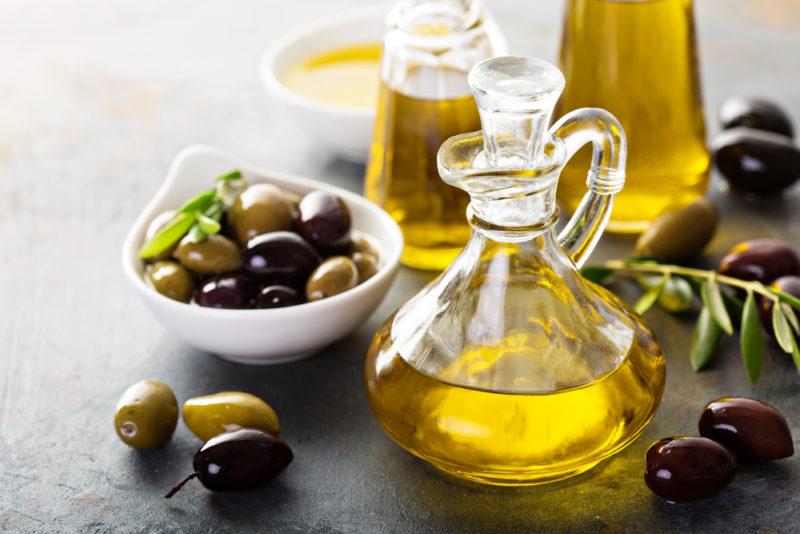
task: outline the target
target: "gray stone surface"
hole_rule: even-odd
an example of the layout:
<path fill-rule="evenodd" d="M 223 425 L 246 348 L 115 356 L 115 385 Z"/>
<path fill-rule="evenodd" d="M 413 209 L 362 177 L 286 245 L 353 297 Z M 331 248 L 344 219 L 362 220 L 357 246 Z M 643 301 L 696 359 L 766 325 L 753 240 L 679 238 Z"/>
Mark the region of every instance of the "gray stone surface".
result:
<path fill-rule="evenodd" d="M 313 144 L 261 87 L 255 70 L 262 50 L 277 34 L 309 17 L 358 4 L 354 1 L 241 2 L 4 0 L 0 8 L 0 374 L 0 531 L 42 531 L 102 532 L 349 531 L 432 532 L 564 530 L 579 531 L 741 531 L 796 532 L 800 527 L 800 465 L 796 459 L 745 469 L 723 496 L 688 505 L 669 505 L 652 496 L 641 481 L 643 454 L 650 442 L 664 435 L 694 433 L 697 413 L 706 401 L 724 394 L 750 395 L 771 401 L 787 415 L 796 439 L 800 437 L 800 381 L 789 360 L 773 350 L 767 357 L 762 381 L 753 389 L 746 380 L 735 340 L 726 340 L 711 370 L 694 375 L 687 360 L 691 321 L 652 310 L 647 317 L 663 343 L 668 361 L 667 388 L 661 408 L 643 436 L 625 451 L 580 477 L 548 486 L 516 490 L 477 487 L 448 478 L 402 451 L 377 427 L 366 405 L 360 369 L 371 334 L 389 313 L 425 283 L 427 276 L 404 269 L 386 301 L 362 328 L 313 359 L 277 367 L 247 368 L 193 350 L 168 335 L 144 309 L 123 277 L 118 260 L 122 239 L 138 212 L 161 181 L 173 156 L 187 144 L 206 143 L 229 149 L 271 168 L 304 174 L 360 191 L 362 168 L 339 161 Z M 271 486 L 245 494 L 211 494 L 194 482 L 173 500 L 163 500 L 162 493 L 187 472 L 198 441 L 181 425 L 170 444 L 161 450 L 136 452 L 118 443 L 111 422 L 115 401 L 129 383 L 154 376 L 171 384 L 180 399 L 225 389 L 242 389 L 263 396 L 277 409 L 297 460 Z M 800 40 L 800 13 L 794 0 L 748 1 L 705 0 L 697 5 L 703 76 L 709 116 L 726 95 L 741 92 L 776 97 L 800 120 L 797 63 Z M 715 183 L 712 194 L 723 212 L 722 229 L 708 250 L 708 262 L 741 238 L 768 235 L 799 241 L 798 188 L 781 200 L 744 201 L 730 197 Z M 559 33 L 560 3 L 486 0 L 509 35 L 513 51 L 553 58 Z M 630 253 L 630 240 L 608 238 L 603 241 L 597 257 L 616 257 Z"/>

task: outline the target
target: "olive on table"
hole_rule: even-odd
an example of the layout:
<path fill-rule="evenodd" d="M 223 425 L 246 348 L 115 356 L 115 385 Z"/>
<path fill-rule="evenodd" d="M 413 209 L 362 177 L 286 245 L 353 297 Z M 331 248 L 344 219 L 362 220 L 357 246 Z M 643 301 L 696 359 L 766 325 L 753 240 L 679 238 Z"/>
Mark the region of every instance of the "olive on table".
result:
<path fill-rule="evenodd" d="M 252 238 L 258 235 L 274 231 L 289 230 L 292 224 L 292 214 L 283 191 L 274 185 L 263 183 L 258 183 L 250 186 L 237 196 L 228 213 L 228 223 L 240 243 L 244 245 Z"/>
<path fill-rule="evenodd" d="M 260 309 L 281 308 L 301 304 L 305 301 L 302 294 L 292 287 L 281 285 L 271 285 L 263 288 L 253 300 L 253 307 Z"/>
<path fill-rule="evenodd" d="M 767 284 L 780 277 L 790 275 L 800 275 L 800 259 L 790 245 L 784 241 L 775 239 L 762 238 L 742 242 L 731 248 L 720 261 L 717 271 L 721 274 L 748 281 L 757 281 Z"/>
<path fill-rule="evenodd" d="M 736 457 L 729 449 L 710 439 L 703 437 L 669 437 L 658 441 L 649 448 L 646 454 L 646 467 L 644 477 L 646 485 L 658 496 L 669 501 L 693 501 L 711 496 L 722 490 L 733 480 L 738 470 L 738 462 Z"/>
<path fill-rule="evenodd" d="M 358 271 L 356 265 L 351 259 L 344 256 L 335 256 L 325 260 L 310 276 L 306 285 L 306 298 L 310 301 L 320 300 L 343 292 L 354 287 L 358 284 Z"/>
<path fill-rule="evenodd" d="M 342 199 L 335 195 L 324 191 L 315 191 L 305 195 L 299 205 L 299 214 L 297 225 L 301 234 L 314 246 L 325 255 L 345 253 L 350 243 L 351 225 L 351 218 L 349 209 Z"/>
<path fill-rule="evenodd" d="M 174 216 L 175 212 L 174 210 L 168 210 L 159 214 L 152 220 L 145 233 L 145 243 L 149 242 Z M 177 246 L 177 243 L 157 255 L 147 258 L 147 262 L 154 262 L 171 258 L 174 251 Z"/>
<path fill-rule="evenodd" d="M 800 149 L 787 137 L 769 132 L 740 127 L 725 131 L 718 135 L 712 144 L 715 163 L 718 170 L 735 189 L 754 194 L 773 194 L 778 193 L 795 183 L 800 177 Z"/>
<path fill-rule="evenodd" d="M 378 261 L 376 257 L 368 253 L 356 252 L 351 255 L 351 258 L 357 269 L 358 275 L 357 283 L 360 284 L 362 283 L 376 274 L 378 270 Z"/>
<path fill-rule="evenodd" d="M 250 489 L 267 482 L 282 472 L 293 461 L 293 454 L 287 443 L 277 435 L 259 430 L 243 428 L 218 435 L 207 441 L 195 454 L 193 460 L 194 472 L 170 490 L 164 497 L 169 498 L 182 488 L 185 483 L 196 477 L 207 488 L 213 491 L 237 491 Z"/>
<path fill-rule="evenodd" d="M 174 394 L 170 388 L 162 382 L 155 380 L 145 380 L 132 385 L 123 393 L 116 407 L 114 419 L 114 427 L 119 438 L 126 444 L 137 449 L 158 447 L 169 441 L 176 427 L 178 419 L 178 405 Z"/>
<path fill-rule="evenodd" d="M 793 455 L 794 449 L 792 437 L 787 423 L 782 414 L 769 404 L 754 399 L 726 397 L 713 401 L 706 406 L 699 419 L 699 430 L 701 435 L 720 443 L 735 453 L 740 462 L 762 462 L 786 458 Z"/>
<path fill-rule="evenodd" d="M 161 294 L 171 299 L 187 303 L 191 300 L 192 294 L 194 290 L 194 279 L 190 273 L 181 265 L 174 261 L 157 261 L 145 269 L 145 280 L 147 284 Z"/>
<path fill-rule="evenodd" d="M 769 288 L 776 291 L 782 291 L 800 299 L 800 277 L 793 275 L 779 277 L 770 284 Z M 772 318 L 773 300 L 765 296 L 761 296 L 759 303 L 759 312 L 762 323 L 768 332 L 773 332 Z"/>
<path fill-rule="evenodd" d="M 192 398 L 186 401 L 183 406 L 183 419 L 187 427 L 199 438 L 206 441 L 224 432 L 242 428 L 254 428 L 278 434 L 280 429 L 278 417 L 274 410 L 262 399 L 254 395 L 243 392 L 221 392 L 215 394 Z"/>
<path fill-rule="evenodd" d="M 195 302 L 199 305 L 204 307 L 230 309 L 238 309 L 249 308 L 258 288 L 256 284 L 247 276 L 243 274 L 223 274 L 212 277 L 204 281 L 195 295 Z"/>
<path fill-rule="evenodd" d="M 718 213 L 714 204 L 705 198 L 701 197 L 682 208 L 665 211 L 654 220 L 643 234 L 639 238 L 636 244 L 636 253 L 641 256 L 650 257 L 665 262 L 679 262 L 691 260 L 701 253 L 703 249 L 713 237 L 718 223 Z"/>
<path fill-rule="evenodd" d="M 731 97 L 724 101 L 719 110 L 719 119 L 723 129 L 729 129 L 737 127 L 746 127 L 771 132 L 789 137 L 793 137 L 794 132 L 791 120 L 785 111 L 778 105 L 765 99 L 744 97 Z"/>
<path fill-rule="evenodd" d="M 187 237 L 181 241 L 174 253 L 174 257 L 187 269 L 198 274 L 213 274 L 236 270 L 241 264 L 241 254 L 239 248 L 235 242 L 219 234 L 213 234 L 198 242 L 193 242 Z"/>
<path fill-rule="evenodd" d="M 250 240 L 243 254 L 243 270 L 262 283 L 275 284 L 283 284 L 298 288 L 303 287 L 309 276 L 320 263 L 321 259 L 315 250 L 300 236 L 291 232 L 281 231 L 260 235 Z"/>

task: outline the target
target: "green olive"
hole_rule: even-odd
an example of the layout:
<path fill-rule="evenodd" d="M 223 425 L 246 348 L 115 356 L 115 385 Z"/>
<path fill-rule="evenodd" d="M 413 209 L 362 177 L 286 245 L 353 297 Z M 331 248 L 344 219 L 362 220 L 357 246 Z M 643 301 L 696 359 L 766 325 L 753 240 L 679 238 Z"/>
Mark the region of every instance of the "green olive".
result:
<path fill-rule="evenodd" d="M 379 253 L 372 245 L 368 239 L 361 233 L 355 230 L 351 232 L 351 244 L 350 246 L 351 254 L 354 254 L 358 252 L 371 255 L 376 259 L 380 257 Z"/>
<path fill-rule="evenodd" d="M 718 214 L 715 205 L 705 198 L 699 198 L 683 208 L 664 212 L 652 222 L 649 228 L 641 235 L 636 244 L 636 253 L 641 256 L 649 257 L 665 262 L 681 262 L 690 260 L 699 255 L 714 235 L 718 221 Z"/>
<path fill-rule="evenodd" d="M 662 309 L 671 313 L 681 313 L 691 309 L 694 302 L 694 294 L 690 285 L 685 279 L 678 277 L 671 277 L 666 283 L 661 293 L 658 298 L 657 303 Z M 648 290 L 658 286 L 662 279 L 662 275 L 642 275 L 636 279 L 642 289 Z"/>
<path fill-rule="evenodd" d="M 355 287 L 358 282 L 358 270 L 354 262 L 349 258 L 342 256 L 334 256 L 327 259 L 316 268 L 309 278 L 306 285 L 306 296 L 308 301 L 314 301 L 329 297 Z"/>
<path fill-rule="evenodd" d="M 292 223 L 292 213 L 282 190 L 272 184 L 259 183 L 250 186 L 237 197 L 228 214 L 228 220 L 239 242 L 243 245 L 255 236 L 270 232 L 277 231 L 290 230 Z"/>
<path fill-rule="evenodd" d="M 294 218 L 299 212 L 299 205 L 302 199 L 302 196 L 296 193 L 289 191 L 281 190 L 284 200 L 289 208 L 291 214 Z"/>
<path fill-rule="evenodd" d="M 173 217 L 176 211 L 172 210 L 168 210 L 159 214 L 152 220 L 145 233 L 145 242 L 150 241 Z M 178 244 L 170 247 L 166 250 L 155 256 L 147 258 L 147 262 L 154 262 L 162 260 L 170 259 L 177 245 Z"/>
<path fill-rule="evenodd" d="M 242 392 L 221 392 L 215 394 L 193 398 L 185 402 L 183 406 L 183 419 L 188 428 L 201 440 L 206 441 L 224 432 L 241 428 L 253 428 L 278 434 L 280 428 L 277 414 L 265 401 L 251 394 Z"/>
<path fill-rule="evenodd" d="M 351 258 L 357 269 L 358 273 L 358 284 L 362 283 L 378 272 L 378 261 L 376 257 L 368 253 L 356 252 L 352 254 Z"/>
<path fill-rule="evenodd" d="M 178 407 L 176 398 L 171 389 L 165 384 L 156 380 L 144 380 L 131 386 L 124 392 L 117 405 L 114 420 L 115 430 L 120 439 L 126 444 L 137 449 L 157 447 L 166 443 L 171 437 L 176 427 L 178 419 Z"/>
<path fill-rule="evenodd" d="M 159 261 L 147 267 L 145 274 L 145 281 L 159 293 L 174 300 L 188 303 L 191 299 L 194 288 L 194 280 L 192 276 L 183 266 L 176 262 L 172 261 Z"/>
<path fill-rule="evenodd" d="M 202 274 L 212 274 L 235 270 L 239 267 L 241 259 L 240 249 L 235 242 L 219 234 L 214 234 L 201 241 L 195 243 L 187 238 L 183 239 L 175 251 L 174 255 L 184 267 L 195 273 Z"/>

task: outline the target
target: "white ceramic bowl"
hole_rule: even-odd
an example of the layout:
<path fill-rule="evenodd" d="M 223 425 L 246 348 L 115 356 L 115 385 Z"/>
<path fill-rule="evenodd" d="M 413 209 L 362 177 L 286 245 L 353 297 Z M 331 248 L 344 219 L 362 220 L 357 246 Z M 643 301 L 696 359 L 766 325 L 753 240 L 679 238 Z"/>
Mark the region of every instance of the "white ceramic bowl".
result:
<path fill-rule="evenodd" d="M 381 3 L 335 15 L 314 20 L 289 32 L 272 43 L 263 54 L 260 66 L 260 76 L 267 89 L 281 100 L 290 110 L 295 120 L 320 142 L 347 160 L 362 163 L 367 160 L 375 113 L 373 109 L 348 108 L 333 106 L 293 92 L 283 84 L 282 79 L 288 68 L 314 55 L 349 45 L 381 42 L 385 28 L 385 18 L 393 4 Z M 492 18 L 485 23 L 495 55 L 507 55 L 509 43 Z"/>
<path fill-rule="evenodd" d="M 194 145 L 181 151 L 175 159 L 161 187 L 139 216 L 127 236 L 122 250 L 122 265 L 126 275 L 146 305 L 166 329 L 189 344 L 232 361 L 251 364 L 272 364 L 300 359 L 311 355 L 351 332 L 366 319 L 384 298 L 396 274 L 403 245 L 402 235 L 398 226 L 382 209 L 360 196 L 329 184 L 259 168 L 214 148 Z M 256 310 L 230 310 L 206 308 L 173 300 L 163 296 L 146 285 L 142 278 L 144 264 L 137 256 L 148 225 L 154 217 L 163 211 L 174 208 L 196 193 L 211 186 L 213 178 L 233 169 L 240 169 L 250 183 L 267 182 L 302 195 L 313 190 L 329 191 L 341 197 L 350 209 L 354 229 L 366 234 L 380 252 L 381 266 L 377 274 L 353 289 L 323 300 L 285 308 Z"/>

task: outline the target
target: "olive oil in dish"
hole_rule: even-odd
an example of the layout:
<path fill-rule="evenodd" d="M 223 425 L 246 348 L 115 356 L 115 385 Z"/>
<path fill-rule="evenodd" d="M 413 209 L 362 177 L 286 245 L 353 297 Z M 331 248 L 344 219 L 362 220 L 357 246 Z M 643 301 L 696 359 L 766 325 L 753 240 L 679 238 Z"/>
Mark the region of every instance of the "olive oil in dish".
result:
<path fill-rule="evenodd" d="M 289 68 L 283 77 L 283 84 L 293 92 L 320 102 L 339 107 L 373 109 L 378 99 L 379 83 L 380 79 L 379 68 L 381 47 L 380 43 L 368 43 L 334 49 L 310 57 Z"/>

